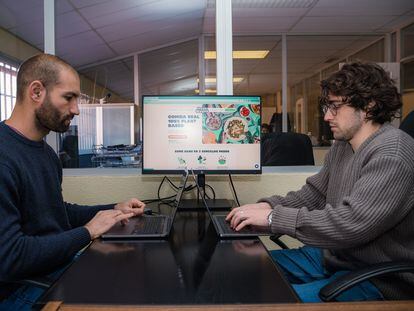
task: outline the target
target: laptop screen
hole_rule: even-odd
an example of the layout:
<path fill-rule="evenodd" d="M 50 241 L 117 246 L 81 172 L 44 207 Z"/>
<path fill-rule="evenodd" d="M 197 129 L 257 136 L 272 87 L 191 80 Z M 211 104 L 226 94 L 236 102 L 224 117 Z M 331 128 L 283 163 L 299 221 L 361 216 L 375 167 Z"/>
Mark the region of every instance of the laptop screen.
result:
<path fill-rule="evenodd" d="M 183 176 L 182 175 L 180 186 L 178 187 L 178 191 L 174 202 L 177 208 L 181 200 L 188 178 L 188 171 L 186 170 Z"/>

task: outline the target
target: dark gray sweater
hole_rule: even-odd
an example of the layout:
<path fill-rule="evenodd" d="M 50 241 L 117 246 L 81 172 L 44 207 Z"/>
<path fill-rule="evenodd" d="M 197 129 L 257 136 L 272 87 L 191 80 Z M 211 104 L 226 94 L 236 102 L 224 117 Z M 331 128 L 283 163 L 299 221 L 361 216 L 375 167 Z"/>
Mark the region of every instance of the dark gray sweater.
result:
<path fill-rule="evenodd" d="M 345 269 L 350 270 L 375 263 L 396 260 L 414 260 L 414 141 L 410 136 L 388 124 L 384 124 L 381 128 L 367 139 L 355 153 L 348 142 L 335 142 L 326 157 L 324 165 L 319 173 L 307 179 L 306 184 L 298 191 L 288 193 L 285 197 L 275 196 L 259 200 L 267 202 L 274 208 L 272 216 L 272 231 L 276 233 L 287 234 L 296 238 L 308 245 L 323 248 L 326 268 L 333 270 Z M 414 275 L 406 273 L 372 280 L 387 299 L 414 298 Z"/>
<path fill-rule="evenodd" d="M 14 131 L 2 121 L 0 127 L 0 300 L 9 294 L 15 287 L 15 283 L 9 283 L 20 279 L 49 274 L 69 262 L 75 254 L 90 242 L 90 234 L 84 226 L 99 210 L 113 208 L 113 204 L 98 206 L 82 206 L 63 202 L 61 185 L 62 179 L 62 170 L 56 154 L 44 141 L 38 142 L 29 140 Z"/>

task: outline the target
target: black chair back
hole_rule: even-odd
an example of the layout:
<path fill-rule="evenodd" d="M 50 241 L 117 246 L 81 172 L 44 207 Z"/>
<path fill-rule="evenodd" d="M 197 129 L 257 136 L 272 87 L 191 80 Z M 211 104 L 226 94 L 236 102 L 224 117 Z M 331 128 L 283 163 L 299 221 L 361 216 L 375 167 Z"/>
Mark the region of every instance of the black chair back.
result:
<path fill-rule="evenodd" d="M 314 161 L 312 145 L 310 138 L 307 135 L 291 132 L 285 133 L 270 133 L 263 136 L 261 146 L 262 166 L 284 166 L 307 165 L 314 165 Z"/>
<path fill-rule="evenodd" d="M 414 138 L 414 110 L 413 110 L 406 116 L 400 125 L 400 127 L 399 128 L 410 135 L 410 136 Z"/>

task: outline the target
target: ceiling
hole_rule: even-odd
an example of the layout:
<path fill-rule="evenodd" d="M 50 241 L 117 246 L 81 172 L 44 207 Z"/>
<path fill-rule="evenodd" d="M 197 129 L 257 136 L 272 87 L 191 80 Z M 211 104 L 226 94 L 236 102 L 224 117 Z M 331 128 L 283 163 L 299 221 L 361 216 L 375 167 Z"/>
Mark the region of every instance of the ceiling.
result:
<path fill-rule="evenodd" d="M 90 77 L 127 99 L 133 98 L 133 85 L 132 58 L 118 59 L 136 52 L 140 53 L 140 75 L 141 93 L 152 94 L 185 94 L 197 88 L 196 78 L 198 70 L 198 44 L 196 38 L 202 34 L 206 34 L 206 48 L 214 48 L 214 38 L 209 36 L 215 34 L 215 0 L 56 0 L 56 54 L 64 59 Z M 281 87 L 281 33 L 296 36 L 288 36 L 288 78 L 291 85 L 327 66 L 335 60 L 339 60 L 370 44 L 385 34 L 414 21 L 414 0 L 233 0 L 233 49 L 268 49 L 272 52 L 263 60 L 234 60 L 234 75 L 243 77 L 243 82 L 234 85 L 236 93 L 270 94 Z M 0 0 L 0 26 L 38 48 L 43 50 L 43 0 Z M 206 75 L 215 75 L 215 61 L 206 61 Z M 93 64 L 113 59 L 117 61 L 100 65 Z"/>

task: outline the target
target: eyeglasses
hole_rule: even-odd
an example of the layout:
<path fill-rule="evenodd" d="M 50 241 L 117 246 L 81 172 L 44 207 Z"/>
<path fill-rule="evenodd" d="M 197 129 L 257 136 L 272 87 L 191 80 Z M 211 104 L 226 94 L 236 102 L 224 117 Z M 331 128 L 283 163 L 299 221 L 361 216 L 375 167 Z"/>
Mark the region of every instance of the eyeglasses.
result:
<path fill-rule="evenodd" d="M 329 101 L 328 103 L 321 106 L 323 114 L 325 115 L 328 111 L 329 110 L 333 116 L 336 116 L 337 114 L 337 110 L 341 107 L 348 104 L 346 102 L 338 101 Z"/>

